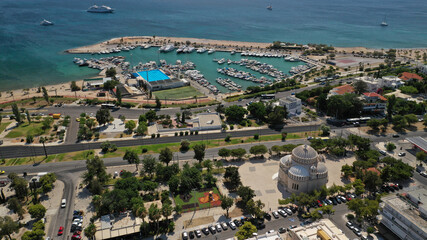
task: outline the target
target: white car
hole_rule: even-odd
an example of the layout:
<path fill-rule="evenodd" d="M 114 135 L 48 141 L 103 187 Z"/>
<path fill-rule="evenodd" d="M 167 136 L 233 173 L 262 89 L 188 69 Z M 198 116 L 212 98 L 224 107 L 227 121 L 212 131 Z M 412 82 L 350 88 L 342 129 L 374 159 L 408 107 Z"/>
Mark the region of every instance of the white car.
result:
<path fill-rule="evenodd" d="M 62 199 L 61 204 L 61 208 L 65 208 L 66 206 L 66 199 Z"/>
<path fill-rule="evenodd" d="M 405 156 L 407 154 L 405 152 L 401 152 L 397 155 L 400 157 Z"/>
<path fill-rule="evenodd" d="M 220 224 L 218 222 L 216 225 L 216 230 L 217 232 L 221 232 L 222 230 L 222 228 Z"/>

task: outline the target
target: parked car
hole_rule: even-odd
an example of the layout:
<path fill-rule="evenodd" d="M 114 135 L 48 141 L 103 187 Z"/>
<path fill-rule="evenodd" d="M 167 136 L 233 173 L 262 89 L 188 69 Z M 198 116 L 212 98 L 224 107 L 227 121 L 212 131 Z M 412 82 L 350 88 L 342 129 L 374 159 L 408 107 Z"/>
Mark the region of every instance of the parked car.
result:
<path fill-rule="evenodd" d="M 222 230 L 222 228 L 220 224 L 218 222 L 216 225 L 216 230 L 217 232 L 221 232 Z"/>
<path fill-rule="evenodd" d="M 188 238 L 188 234 L 185 230 L 183 233 L 182 231 L 182 238 L 183 240 L 187 240 Z"/>
<path fill-rule="evenodd" d="M 226 223 L 224 221 L 223 223 L 222 221 L 221 226 L 224 231 L 229 229 L 228 228 L 228 227 Z"/>
<path fill-rule="evenodd" d="M 286 228 L 282 227 L 280 228 L 279 228 L 278 232 L 281 233 L 285 233 L 286 232 Z"/>
<path fill-rule="evenodd" d="M 387 153 L 383 150 L 379 150 L 379 153 L 385 156 Z"/>
<path fill-rule="evenodd" d="M 65 208 L 66 206 L 66 199 L 62 199 L 61 204 L 61 208 Z"/>
<path fill-rule="evenodd" d="M 295 225 L 290 225 L 287 230 L 288 230 L 288 231 L 292 229 L 297 228 L 297 226 Z"/>
<path fill-rule="evenodd" d="M 195 237 L 195 235 L 193 231 L 190 231 L 189 233 L 189 237 L 190 239 L 194 239 Z"/>
<path fill-rule="evenodd" d="M 317 203 L 318 207 L 322 207 L 323 205 L 321 201 L 319 200 L 317 200 Z"/>
<path fill-rule="evenodd" d="M 241 226 L 241 222 L 237 219 L 233 220 L 233 221 L 237 227 L 240 227 Z"/>
<path fill-rule="evenodd" d="M 361 236 L 361 233 L 359 229 L 355 227 L 354 226 L 353 231 L 357 236 Z"/>
<path fill-rule="evenodd" d="M 397 134 L 393 134 L 392 137 L 394 138 L 398 138 L 400 136 Z"/>
<path fill-rule="evenodd" d="M 399 157 L 406 156 L 406 153 L 404 152 L 400 152 L 398 155 Z"/>
<path fill-rule="evenodd" d="M 236 225 L 235 224 L 233 221 L 230 221 L 228 224 L 232 230 L 235 230 L 236 229 Z"/>
<path fill-rule="evenodd" d="M 274 217 L 274 218 L 278 219 L 279 217 L 279 215 L 277 211 L 276 211 L 272 212 L 272 213 Z"/>
<path fill-rule="evenodd" d="M 199 230 L 195 230 L 194 232 L 197 238 L 199 238 L 203 235 L 201 235 L 201 231 Z"/>
<path fill-rule="evenodd" d="M 280 209 L 278 211 L 281 216 L 283 217 L 287 217 L 287 214 L 284 210 Z"/>
<path fill-rule="evenodd" d="M 289 209 L 287 208 L 283 210 L 290 216 L 292 215 L 292 211 Z"/>
<path fill-rule="evenodd" d="M 202 231 L 205 235 L 209 235 L 209 229 L 206 227 L 202 229 Z"/>
<path fill-rule="evenodd" d="M 265 213 L 264 216 L 264 218 L 270 221 L 272 217 L 271 216 L 269 213 Z"/>
<path fill-rule="evenodd" d="M 217 233 L 216 232 L 216 231 L 215 227 L 211 225 L 210 227 L 209 225 L 209 231 L 213 234 Z"/>

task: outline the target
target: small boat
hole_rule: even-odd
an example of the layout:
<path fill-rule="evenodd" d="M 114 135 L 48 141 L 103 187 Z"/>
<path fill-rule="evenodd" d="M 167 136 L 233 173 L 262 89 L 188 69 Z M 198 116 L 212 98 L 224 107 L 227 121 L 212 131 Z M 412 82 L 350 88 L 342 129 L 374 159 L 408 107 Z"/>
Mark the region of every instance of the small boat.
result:
<path fill-rule="evenodd" d="M 270 4 L 268 7 L 267 5 L 267 10 L 272 10 L 272 6 Z"/>
<path fill-rule="evenodd" d="M 210 49 L 208 52 L 208 54 L 211 54 L 215 52 L 215 49 Z"/>
<path fill-rule="evenodd" d="M 94 13 L 113 13 L 114 9 L 113 9 L 110 7 L 104 5 L 100 6 L 94 5 L 90 7 L 87 11 L 87 12 Z"/>
<path fill-rule="evenodd" d="M 197 51 L 197 53 L 203 53 L 207 51 L 205 48 L 199 48 Z"/>
<path fill-rule="evenodd" d="M 380 25 L 383 26 L 388 26 L 388 23 L 386 21 L 386 15 Z"/>
<path fill-rule="evenodd" d="M 39 23 L 41 24 L 39 25 L 46 26 L 54 25 L 54 23 L 45 19 Z"/>
<path fill-rule="evenodd" d="M 232 50 L 230 54 L 233 55 L 236 53 L 234 50 L 233 51 Z"/>
<path fill-rule="evenodd" d="M 223 58 L 219 60 L 218 63 L 218 64 L 222 64 L 226 62 L 227 61 Z"/>

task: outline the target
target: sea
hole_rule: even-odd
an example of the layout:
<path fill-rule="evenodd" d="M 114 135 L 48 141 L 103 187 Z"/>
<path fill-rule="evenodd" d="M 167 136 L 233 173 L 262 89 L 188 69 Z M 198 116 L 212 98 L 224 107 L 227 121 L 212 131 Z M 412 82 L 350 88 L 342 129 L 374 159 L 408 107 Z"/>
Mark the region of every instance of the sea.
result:
<path fill-rule="evenodd" d="M 76 66 L 72 63 L 73 57 L 82 57 L 91 58 L 91 56 L 65 54 L 64 50 L 103 41 L 115 37 L 144 35 L 188 37 L 227 40 L 266 42 L 280 41 L 302 43 L 322 43 L 341 47 L 361 46 L 375 48 L 427 48 L 427 0 L 357 0 L 214 0 L 91 0 L 0 0 L 0 91 L 41 86 L 71 81 L 95 76 L 99 70 Z M 86 11 L 93 4 L 110 6 L 116 10 L 113 14 L 93 14 Z M 192 58 L 198 67 L 203 65 L 213 57 L 190 57 L 183 54 L 178 58 Z M 131 55 L 134 63 L 149 61 L 150 54 L 136 53 Z M 287 69 L 291 67 L 288 63 L 278 61 L 274 67 Z M 40 22 L 44 19 L 54 22 L 53 26 L 41 26 Z M 380 23 L 384 20 L 388 21 L 389 27 L 381 27 Z M 269 5 L 273 6 L 271 11 L 265 8 Z"/>

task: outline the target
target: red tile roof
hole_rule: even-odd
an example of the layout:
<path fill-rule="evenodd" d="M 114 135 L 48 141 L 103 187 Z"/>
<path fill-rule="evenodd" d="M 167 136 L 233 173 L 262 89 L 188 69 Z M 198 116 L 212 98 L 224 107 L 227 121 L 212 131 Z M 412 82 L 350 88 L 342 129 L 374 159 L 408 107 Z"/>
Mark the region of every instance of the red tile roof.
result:
<path fill-rule="evenodd" d="M 387 99 L 381 95 L 377 94 L 379 93 L 371 92 L 367 92 L 362 94 L 365 95 L 367 97 L 374 97 L 372 98 L 376 97 L 380 99 L 380 100 L 387 101 Z"/>
<path fill-rule="evenodd" d="M 338 86 L 340 87 L 335 87 L 333 90 L 336 94 L 341 95 L 345 94 L 346 93 L 354 93 L 354 89 L 353 86 L 346 84 L 348 85 Z"/>
<path fill-rule="evenodd" d="M 368 171 L 376 173 L 378 175 L 382 174 L 381 173 L 379 170 L 373 167 L 369 168 L 365 170 Z"/>
<path fill-rule="evenodd" d="M 401 80 L 407 81 L 412 79 L 419 80 L 419 81 L 424 79 L 420 76 L 414 73 L 404 72 L 403 72 L 400 77 Z"/>

